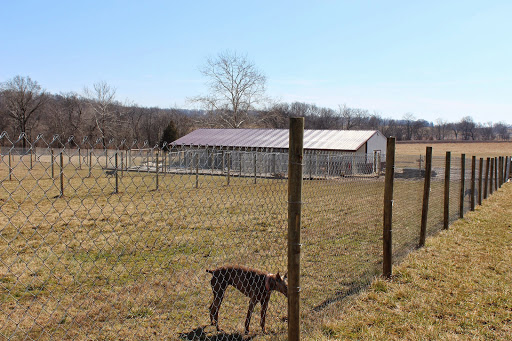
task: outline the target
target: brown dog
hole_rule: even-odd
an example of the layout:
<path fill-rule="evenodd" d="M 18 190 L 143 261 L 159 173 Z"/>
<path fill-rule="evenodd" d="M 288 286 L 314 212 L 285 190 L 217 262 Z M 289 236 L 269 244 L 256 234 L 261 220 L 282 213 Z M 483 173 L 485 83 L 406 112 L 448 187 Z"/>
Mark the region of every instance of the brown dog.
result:
<path fill-rule="evenodd" d="M 228 266 L 206 271 L 212 274 L 211 284 L 214 297 L 213 301 L 209 308 L 211 324 L 216 326 L 219 331 L 218 322 L 218 314 L 224 295 L 226 288 L 231 285 L 250 298 L 249 306 L 245 324 L 245 333 L 249 333 L 249 326 L 252 313 L 255 306 L 258 302 L 261 303 L 261 320 L 260 325 L 265 334 L 265 320 L 268 304 L 272 291 L 276 290 L 287 296 L 287 290 L 286 275 L 282 279 L 279 274 L 272 274 L 257 270 L 238 266 Z"/>

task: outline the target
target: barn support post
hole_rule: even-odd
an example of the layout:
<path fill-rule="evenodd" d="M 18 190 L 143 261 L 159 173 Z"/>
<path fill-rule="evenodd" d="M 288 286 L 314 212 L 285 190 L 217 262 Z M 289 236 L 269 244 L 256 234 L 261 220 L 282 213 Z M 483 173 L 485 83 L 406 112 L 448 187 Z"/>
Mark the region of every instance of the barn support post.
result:
<path fill-rule="evenodd" d="M 383 229 L 383 277 L 390 278 L 392 274 L 392 217 L 393 195 L 395 164 L 395 138 L 393 137 L 387 138 L 386 159 L 385 185 L 384 196 Z"/>
<path fill-rule="evenodd" d="M 464 208 L 465 188 L 465 154 L 461 154 L 461 177 L 460 182 L 461 182 L 460 186 L 459 207 L 459 218 L 463 219 L 464 213 Z"/>
<path fill-rule="evenodd" d="M 471 170 L 471 174 L 470 193 L 471 196 L 470 201 L 470 210 L 473 211 L 475 210 L 475 190 L 476 170 L 476 156 L 472 156 Z"/>
<path fill-rule="evenodd" d="M 478 205 L 482 205 L 482 186 L 483 178 L 482 180 L 483 174 L 483 158 L 480 158 L 479 161 L 479 173 L 478 192 Z"/>
<path fill-rule="evenodd" d="M 450 186 L 451 164 L 451 152 L 447 150 L 446 154 L 445 165 L 445 170 L 444 193 L 444 210 L 443 227 L 444 229 L 448 229 L 449 225 L 449 213 L 450 191 Z"/>
<path fill-rule="evenodd" d="M 199 154 L 196 154 L 194 159 L 195 161 L 195 187 L 198 188 L 199 186 Z"/>
<path fill-rule="evenodd" d="M 422 211 L 420 232 L 419 247 L 423 247 L 425 243 L 427 226 L 429 201 L 431 182 L 432 157 L 432 147 L 426 147 L 426 155 L 425 170 L 424 187 L 423 198 Z"/>
<path fill-rule="evenodd" d="M 302 186 L 303 178 L 302 174 L 304 122 L 304 118 L 290 118 L 289 150 L 288 171 L 288 340 L 292 341 L 296 341 L 300 340 L 300 265 L 301 241 L 300 237 L 301 225 L 302 191 Z"/>
<path fill-rule="evenodd" d="M 486 160 L 485 175 L 485 180 L 484 185 L 483 198 L 484 200 L 487 199 L 488 195 L 489 183 L 489 173 L 490 163 L 490 159 L 488 156 Z"/>

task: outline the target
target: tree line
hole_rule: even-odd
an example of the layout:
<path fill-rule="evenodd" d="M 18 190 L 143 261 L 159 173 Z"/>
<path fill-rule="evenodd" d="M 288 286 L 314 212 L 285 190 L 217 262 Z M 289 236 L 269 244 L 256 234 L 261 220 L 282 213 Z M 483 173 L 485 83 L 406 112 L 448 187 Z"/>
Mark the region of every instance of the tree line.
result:
<path fill-rule="evenodd" d="M 231 53 L 224 53 L 213 59 L 209 59 L 201 72 L 209 81 L 209 93 L 191 98 L 190 102 L 201 104 L 201 109 L 193 110 L 174 108 L 145 107 L 119 101 L 116 96 L 116 89 L 105 82 L 99 82 L 79 93 L 72 92 L 56 94 L 49 93 L 36 81 L 27 76 L 16 76 L 0 84 L 0 131 L 6 131 L 12 141 L 23 131 L 31 142 L 39 134 L 49 137 L 58 134 L 63 142 L 73 136 L 75 141 L 81 141 L 85 136 L 94 141 L 99 140 L 106 148 L 110 140 L 145 141 L 151 146 L 167 144 L 197 128 L 258 128 L 287 129 L 290 117 L 305 117 L 305 129 L 380 130 L 385 136 L 394 136 L 399 140 L 481 140 L 486 141 L 510 139 L 510 127 L 504 122 L 477 123 L 469 115 L 456 122 L 451 122 L 441 119 L 431 122 L 418 118 L 409 113 L 398 119 L 386 118 L 368 110 L 340 105 L 335 109 L 302 102 L 285 103 L 272 101 L 265 97 L 265 77 L 246 57 Z M 4 138 L 1 143 L 8 143 Z"/>

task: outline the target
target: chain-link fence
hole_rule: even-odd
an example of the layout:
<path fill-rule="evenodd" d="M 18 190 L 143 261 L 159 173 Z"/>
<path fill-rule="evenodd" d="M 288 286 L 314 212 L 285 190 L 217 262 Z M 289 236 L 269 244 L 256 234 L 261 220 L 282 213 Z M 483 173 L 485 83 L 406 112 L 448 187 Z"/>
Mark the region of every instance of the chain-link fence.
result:
<path fill-rule="evenodd" d="M 6 340 L 97 339 L 242 339 L 248 314 L 255 305 L 249 336 L 265 339 L 287 339 L 287 308 L 286 294 L 288 155 L 267 150 L 233 150 L 221 147 L 185 148 L 181 146 L 154 147 L 125 141 L 83 140 L 38 137 L 35 141 L 27 141 L 23 135 L 13 141 L 5 133 L 1 135 L 0 188 L 0 336 Z M 382 272 L 382 226 L 385 165 L 380 155 L 334 155 L 307 151 L 303 160 L 302 258 L 301 271 L 301 328 L 305 336 L 318 332 L 324 321 L 335 315 L 346 297 L 363 287 Z M 422 158 L 397 157 L 394 204 L 394 254 L 399 258 L 418 245 L 424 178 Z M 443 226 L 444 158 L 434 158 L 427 232 L 432 235 Z M 450 222 L 458 218 L 462 162 L 453 156 L 450 171 Z M 465 189 L 469 187 L 471 172 L 470 160 L 466 160 Z M 469 195 L 464 194 L 464 211 L 470 208 Z M 262 319 L 267 334 L 260 332 Z"/>

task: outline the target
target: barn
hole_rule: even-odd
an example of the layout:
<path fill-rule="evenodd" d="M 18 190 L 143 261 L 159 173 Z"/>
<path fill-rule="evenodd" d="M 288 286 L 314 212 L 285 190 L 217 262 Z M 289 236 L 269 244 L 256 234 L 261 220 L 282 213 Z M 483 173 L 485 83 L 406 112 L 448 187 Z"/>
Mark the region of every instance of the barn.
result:
<path fill-rule="evenodd" d="M 176 154 L 172 158 L 175 167 L 193 167 L 215 171 L 228 169 L 240 175 L 258 173 L 279 177 L 285 176 L 287 172 L 289 129 L 198 129 L 186 135 L 171 143 Z M 386 137 L 380 132 L 375 130 L 371 131 L 341 130 L 304 130 L 304 158 L 303 171 L 305 175 L 312 178 L 321 177 L 331 177 L 378 173 L 380 169 L 380 162 L 386 150 Z"/>

